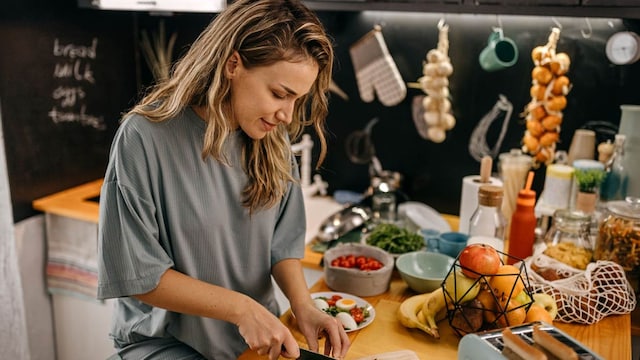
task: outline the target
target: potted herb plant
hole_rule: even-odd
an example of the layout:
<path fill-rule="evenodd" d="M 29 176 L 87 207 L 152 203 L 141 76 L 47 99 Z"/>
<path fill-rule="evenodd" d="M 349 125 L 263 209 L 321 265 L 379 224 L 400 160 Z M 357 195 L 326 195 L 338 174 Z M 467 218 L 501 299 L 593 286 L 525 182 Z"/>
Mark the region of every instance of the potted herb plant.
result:
<path fill-rule="evenodd" d="M 586 213 L 591 213 L 595 210 L 598 197 L 598 193 L 600 186 L 604 180 L 606 174 L 603 168 L 599 166 L 593 167 L 576 167 L 575 172 L 575 177 L 578 188 L 576 196 L 575 208 Z M 594 161 L 594 163 L 601 163 Z"/>

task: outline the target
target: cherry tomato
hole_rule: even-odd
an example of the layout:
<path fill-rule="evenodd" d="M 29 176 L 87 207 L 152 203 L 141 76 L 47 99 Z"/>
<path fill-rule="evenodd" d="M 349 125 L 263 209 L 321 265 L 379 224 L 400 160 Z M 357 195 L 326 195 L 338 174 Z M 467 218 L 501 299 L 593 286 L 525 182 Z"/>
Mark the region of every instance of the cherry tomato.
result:
<path fill-rule="evenodd" d="M 364 320 L 364 314 L 361 308 L 357 307 L 354 308 L 350 310 L 350 314 L 354 319 L 357 324 L 359 324 L 363 322 Z"/>
<path fill-rule="evenodd" d="M 383 267 L 382 263 L 373 257 L 367 257 L 362 255 L 356 256 L 352 254 L 348 254 L 339 256 L 331 261 L 331 266 L 341 267 L 348 268 L 356 268 L 362 271 L 370 271 L 377 270 Z"/>
<path fill-rule="evenodd" d="M 335 306 L 336 302 L 336 300 L 331 299 L 327 299 L 326 301 L 327 303 L 330 307 Z"/>

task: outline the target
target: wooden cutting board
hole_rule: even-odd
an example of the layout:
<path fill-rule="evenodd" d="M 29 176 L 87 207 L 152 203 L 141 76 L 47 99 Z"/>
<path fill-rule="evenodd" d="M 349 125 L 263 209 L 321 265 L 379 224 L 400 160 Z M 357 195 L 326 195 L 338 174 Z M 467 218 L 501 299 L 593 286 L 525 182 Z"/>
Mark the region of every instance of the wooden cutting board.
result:
<path fill-rule="evenodd" d="M 404 350 L 410 350 L 416 353 L 420 359 L 456 359 L 459 338 L 449 325 L 446 319 L 438 322 L 441 338 L 436 339 L 419 330 L 406 328 L 399 323 L 395 315 L 400 304 L 399 302 L 382 299 L 375 305 L 376 315 L 374 320 L 368 327 L 361 329 L 357 335 L 357 341 L 354 341 L 346 357 L 347 360 L 353 360 L 381 353 Z"/>

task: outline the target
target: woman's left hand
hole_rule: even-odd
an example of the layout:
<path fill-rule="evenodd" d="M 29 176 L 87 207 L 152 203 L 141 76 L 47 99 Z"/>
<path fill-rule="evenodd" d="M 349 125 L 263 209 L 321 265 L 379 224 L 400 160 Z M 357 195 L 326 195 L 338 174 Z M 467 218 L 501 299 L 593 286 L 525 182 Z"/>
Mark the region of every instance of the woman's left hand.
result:
<path fill-rule="evenodd" d="M 325 337 L 324 354 L 338 358 L 344 358 L 350 346 L 350 340 L 342 325 L 338 320 L 326 313 L 317 309 L 311 300 L 308 304 L 296 309 L 295 314 L 300 330 L 305 337 L 310 350 L 318 353 L 319 347 L 318 338 Z"/>

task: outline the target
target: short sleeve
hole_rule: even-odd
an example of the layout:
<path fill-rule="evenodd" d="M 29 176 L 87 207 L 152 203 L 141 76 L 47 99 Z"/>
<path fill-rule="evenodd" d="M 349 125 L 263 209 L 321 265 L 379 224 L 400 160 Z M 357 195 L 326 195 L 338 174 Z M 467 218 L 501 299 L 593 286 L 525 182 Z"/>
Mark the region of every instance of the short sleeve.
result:
<path fill-rule="evenodd" d="M 98 228 L 98 299 L 126 296 L 149 292 L 156 287 L 162 274 L 169 268 L 173 266 L 173 262 L 166 249 L 160 241 L 156 210 L 148 189 L 152 187 L 151 180 L 148 174 L 149 159 L 144 145 L 143 138 L 130 123 L 132 119 L 124 122 L 113 141 L 110 158 L 100 196 L 100 212 Z"/>
<path fill-rule="evenodd" d="M 303 194 L 299 183 L 290 185 L 285 197 L 282 201 L 278 220 L 274 232 L 271 259 L 272 265 L 286 258 L 303 258 L 304 254 L 306 227 L 306 219 Z M 300 180 L 299 170 L 294 157 L 293 164 L 293 174 L 294 178 Z"/>

